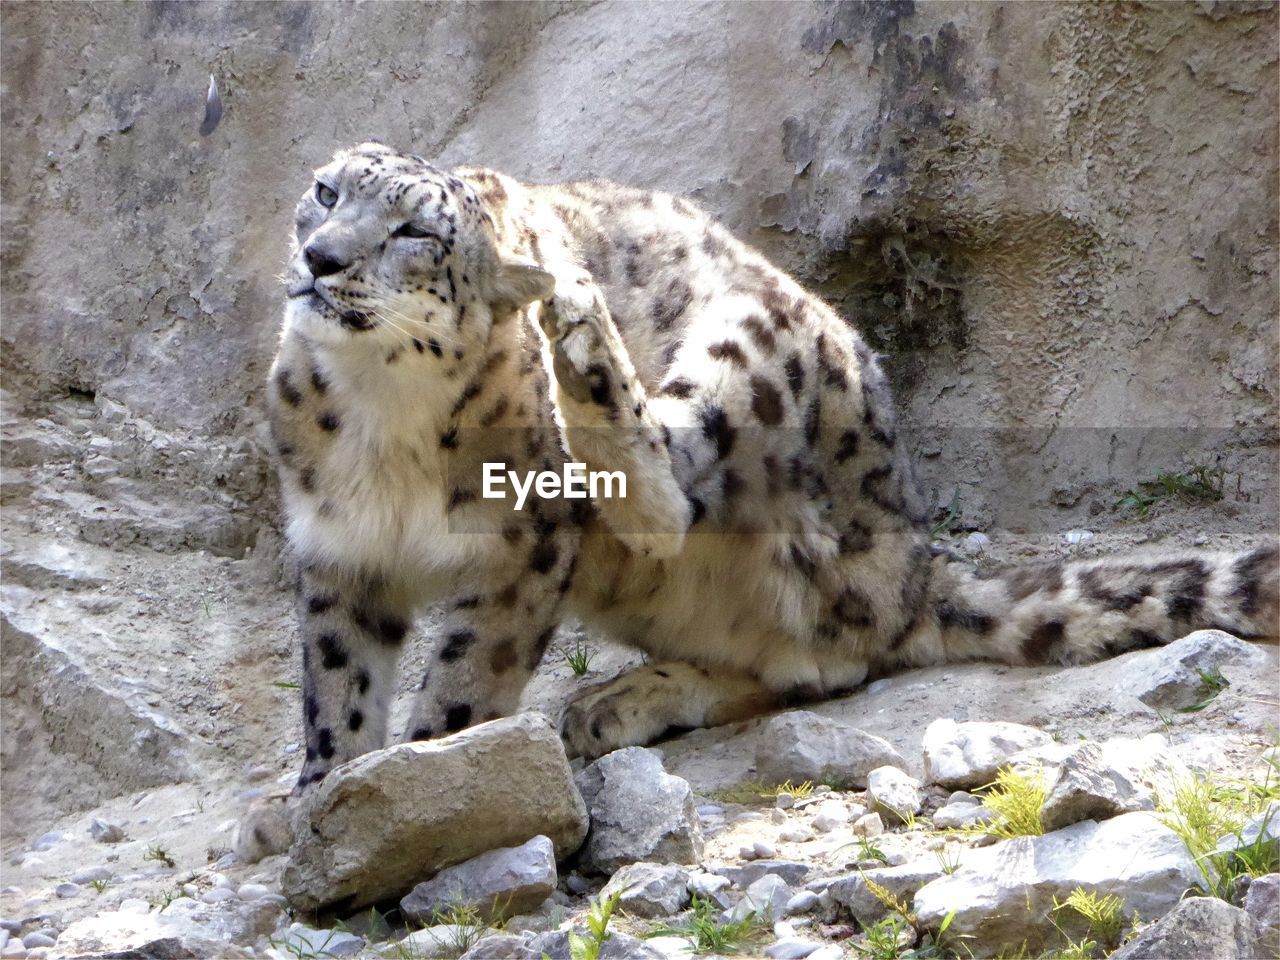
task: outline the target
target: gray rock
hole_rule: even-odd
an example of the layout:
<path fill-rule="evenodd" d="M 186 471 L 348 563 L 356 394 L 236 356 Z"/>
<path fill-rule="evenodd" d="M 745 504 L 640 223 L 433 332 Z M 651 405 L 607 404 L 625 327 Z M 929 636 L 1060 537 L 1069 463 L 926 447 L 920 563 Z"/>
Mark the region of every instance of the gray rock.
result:
<path fill-rule="evenodd" d="M 52 849 L 65 839 L 65 835 L 57 831 L 53 831 L 43 834 L 35 840 L 31 847 L 32 850 L 38 852 L 44 852 Z"/>
<path fill-rule="evenodd" d="M 138 957 L 151 958 L 174 957 L 246 958 L 253 955 L 250 951 L 237 945 L 249 931 L 239 930 L 236 937 L 228 936 L 215 927 L 199 922 L 185 908 L 173 909 L 180 902 L 176 899 L 165 911 L 142 913 L 121 911 L 105 912 L 73 922 L 62 931 L 51 953 L 52 957 Z M 251 934 L 246 938 L 252 942 L 255 935 Z"/>
<path fill-rule="evenodd" d="M 913 905 L 923 927 L 935 930 L 952 911 L 956 913 L 947 931 L 966 938 L 982 956 L 1026 941 L 1029 949 L 1036 950 L 1059 934 L 1056 922 L 1068 936 L 1083 935 L 1084 929 L 1076 929 L 1069 911 L 1053 911 L 1053 897 L 1064 901 L 1076 887 L 1101 894 L 1116 894 L 1124 900 L 1123 913 L 1128 919 L 1136 910 L 1141 917 L 1160 916 L 1178 902 L 1184 892 L 1203 878 L 1177 835 L 1152 815 L 1132 812 L 1100 823 L 1085 821 L 1039 837 L 1021 837 L 965 852 L 958 871 L 935 879 L 917 891 Z"/>
<path fill-rule="evenodd" d="M 920 812 L 923 800 L 920 781 L 893 766 L 883 766 L 873 770 L 868 774 L 867 791 L 868 802 L 888 823 L 895 824 L 905 823 L 911 817 Z"/>
<path fill-rule="evenodd" d="M 113 871 L 105 865 L 100 865 L 80 869 L 71 875 L 70 882 L 81 885 L 87 885 L 97 882 L 109 881 L 113 875 Z"/>
<path fill-rule="evenodd" d="M 474 935 L 475 928 L 451 924 L 437 924 L 416 931 L 398 940 L 379 947 L 378 951 L 380 955 L 388 960 L 400 960 L 405 957 L 418 958 L 452 957 L 457 955 L 462 948 Z"/>
<path fill-rule="evenodd" d="M 717 868 L 715 872 L 740 888 L 745 889 L 764 876 L 777 876 L 790 885 L 802 884 L 812 871 L 811 865 L 800 861 L 784 860 L 758 860 L 740 865 Z"/>
<path fill-rule="evenodd" d="M 650 946 L 643 940 L 612 930 L 602 945 L 599 955 L 600 960 L 664 960 L 664 955 Z M 560 930 L 540 934 L 530 942 L 529 947 L 536 957 L 546 956 L 554 960 L 567 960 L 571 955 L 569 931 Z M 577 936 L 586 936 L 586 929 L 575 929 Z"/>
<path fill-rule="evenodd" d="M 77 897 L 81 892 L 82 888 L 77 883 L 69 882 L 58 883 L 54 890 L 57 897 L 67 899 Z"/>
<path fill-rule="evenodd" d="M 1201 673 L 1220 669 L 1227 664 L 1260 664 L 1265 662 L 1265 654 L 1254 645 L 1219 630 L 1199 630 L 1163 647 L 1131 653 L 1111 662 L 1114 687 L 1119 692 L 1134 696 L 1150 707 L 1167 710 L 1191 706 L 1205 699 L 1206 691 Z"/>
<path fill-rule="evenodd" d="M 493 849 L 524 842 L 540 834 L 550 838 L 560 859 L 576 850 L 587 830 L 586 809 L 575 787 L 560 738 L 548 720 L 538 713 L 525 713 L 479 725 L 439 740 L 406 743 L 367 754 L 328 773 L 300 813 L 305 826 L 298 830 L 282 880 L 283 893 L 297 909 L 313 910 L 340 901 L 351 911 L 402 893 L 420 879 Z"/>
<path fill-rule="evenodd" d="M 590 830 L 579 857 L 580 869 L 610 875 L 626 864 L 640 862 L 693 864 L 700 861 L 705 841 L 688 782 L 667 774 L 654 751 L 634 747 L 612 752 L 586 767 L 575 779 L 590 813 Z"/>
<path fill-rule="evenodd" d="M 1280 856 L 1280 801 L 1272 800 L 1263 811 L 1251 818 L 1241 828 L 1238 836 L 1233 834 L 1221 837 L 1216 846 L 1216 853 L 1225 856 L 1230 854 L 1242 846 L 1252 847 L 1256 845 L 1266 851 L 1270 861 L 1274 863 Z"/>
<path fill-rule="evenodd" d="M 519 846 L 499 848 L 443 870 L 430 880 L 419 884 L 400 901 L 402 913 L 418 922 L 428 924 L 435 921 L 439 912 L 456 903 L 473 907 L 488 922 L 537 909 L 554 891 L 558 878 L 552 841 L 547 836 L 537 836 Z"/>
<path fill-rule="evenodd" d="M 690 894 L 712 902 L 724 910 L 733 905 L 733 901 L 727 891 L 731 884 L 730 878 L 721 875 L 699 871 L 694 871 L 689 874 L 687 883 Z"/>
<path fill-rule="evenodd" d="M 1141 932 L 1138 937 L 1111 955 L 1111 960 L 1197 960 L 1211 957 L 1217 960 L 1246 960 L 1267 955 L 1259 926 L 1247 912 L 1218 899 L 1198 897 L 1183 900 L 1153 924 Z"/>
<path fill-rule="evenodd" d="M 932 817 L 934 828 L 941 830 L 950 830 L 963 829 L 978 824 L 990 823 L 996 819 L 995 814 L 978 803 L 951 803 L 937 810 Z"/>
<path fill-rule="evenodd" d="M 1024 725 L 1002 722 L 957 722 L 950 719 L 938 719 L 927 727 L 922 741 L 925 781 L 951 788 L 968 788 L 982 786 L 994 780 L 997 772 L 1015 754 L 1028 748 L 1052 743 L 1051 738 L 1042 731 Z"/>
<path fill-rule="evenodd" d="M 760 878 L 747 887 L 745 894 L 726 914 L 726 919 L 731 922 L 738 922 L 753 914 L 768 923 L 786 916 L 786 907 L 795 893 L 781 877 L 771 874 Z"/>
<path fill-rule="evenodd" d="M 0 919 L 0 930 L 4 930 L 13 935 L 21 934 L 22 924 L 20 920 L 9 919 Z"/>
<path fill-rule="evenodd" d="M 1249 886 L 1243 907 L 1262 927 L 1280 932 L 1280 873 L 1273 873 L 1254 878 Z"/>
<path fill-rule="evenodd" d="M 618 907 L 629 914 L 646 918 L 665 917 L 680 911 L 689 901 L 688 871 L 678 865 L 641 862 L 627 865 L 617 872 L 604 887 L 600 896 L 608 897 L 619 893 Z"/>
<path fill-rule="evenodd" d="M 817 943 L 796 938 L 785 938 L 778 941 L 766 948 L 764 956 L 781 960 L 797 960 L 812 955 L 821 945 Z"/>
<path fill-rule="evenodd" d="M 126 839 L 126 834 L 120 825 L 94 818 L 91 822 L 89 830 L 91 837 L 98 842 L 105 843 L 117 843 Z"/>
<path fill-rule="evenodd" d="M 886 829 L 882 818 L 879 813 L 868 813 L 858 818 L 852 825 L 852 831 L 855 836 L 875 837 L 883 834 Z"/>
<path fill-rule="evenodd" d="M 240 886 L 236 892 L 239 899 L 246 901 L 255 901 L 272 895 L 272 891 L 265 885 L 253 883 L 247 883 Z"/>
<path fill-rule="evenodd" d="M 758 735 L 756 751 L 756 767 L 760 778 L 768 783 L 817 781 L 842 787 L 864 788 L 869 771 L 884 765 L 905 766 L 905 760 L 888 742 L 849 725 L 808 711 L 789 711 L 771 718 Z"/>
<path fill-rule="evenodd" d="M 819 894 L 808 890 L 803 890 L 795 895 L 787 902 L 784 912 L 786 916 L 791 916 L 809 912 L 819 905 Z"/>
<path fill-rule="evenodd" d="M 1154 735 L 1141 739 L 1117 738 L 1101 743 L 1082 743 L 1076 746 L 1062 759 L 1048 788 L 1041 815 L 1045 830 L 1049 832 L 1085 819 L 1101 820 L 1123 813 L 1155 809 L 1155 794 L 1170 795 L 1176 783 L 1188 775 L 1187 769 L 1167 748 L 1164 739 Z"/>
<path fill-rule="evenodd" d="M 827 889 L 834 900 L 843 906 L 864 926 L 875 923 L 889 915 L 889 908 L 873 894 L 867 883 L 868 879 L 886 888 L 892 895 L 909 904 L 918 890 L 945 874 L 935 857 L 910 862 L 899 866 L 874 868 L 847 875 L 830 883 Z"/>
<path fill-rule="evenodd" d="M 0 958 L 22 958 L 27 956 L 26 948 L 18 941 L 10 941 L 0 948 Z"/>
<path fill-rule="evenodd" d="M 28 949 L 44 947 L 53 947 L 56 943 L 56 938 L 42 932 L 34 932 L 23 937 L 21 942 L 23 947 Z"/>
<path fill-rule="evenodd" d="M 524 937 L 507 934 L 497 934 L 484 937 L 479 940 L 463 954 L 460 960 L 538 960 L 539 955 L 530 948 Z"/>
<path fill-rule="evenodd" d="M 332 929 L 316 929 L 300 923 L 293 923 L 274 938 L 281 945 L 277 948 L 287 955 L 341 958 L 355 956 L 364 948 L 365 942 L 362 938 L 342 930 Z"/>

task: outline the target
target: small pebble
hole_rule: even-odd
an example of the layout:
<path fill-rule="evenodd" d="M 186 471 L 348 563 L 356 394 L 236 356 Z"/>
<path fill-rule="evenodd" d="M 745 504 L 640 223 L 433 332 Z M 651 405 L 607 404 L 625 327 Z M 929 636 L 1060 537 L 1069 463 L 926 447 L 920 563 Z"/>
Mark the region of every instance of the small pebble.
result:
<path fill-rule="evenodd" d="M 22 938 L 22 944 L 25 948 L 29 949 L 41 947 L 51 947 L 55 945 L 56 941 L 54 938 L 40 932 L 34 932 Z"/>
<path fill-rule="evenodd" d="M 40 852 L 48 851 L 64 839 L 64 834 L 55 831 L 42 834 L 33 844 L 31 849 Z"/>
<path fill-rule="evenodd" d="M 753 851 L 756 858 L 763 859 L 771 859 L 777 856 L 776 848 L 767 842 L 761 841 L 756 841 L 753 845 Z"/>
<path fill-rule="evenodd" d="M 740 847 L 738 853 L 738 859 L 748 861 L 756 859 L 756 854 L 754 849 L 750 847 Z"/>
<path fill-rule="evenodd" d="M 576 873 L 570 873 L 566 878 L 565 883 L 568 889 L 573 893 L 580 896 L 588 892 L 591 888 L 591 884 L 580 875 Z"/>
<path fill-rule="evenodd" d="M 819 905 L 820 895 L 810 890 L 806 890 L 798 893 L 788 901 L 785 907 L 786 915 L 793 915 L 807 913 Z"/>
<path fill-rule="evenodd" d="M 228 901 L 236 899 L 236 894 L 234 890 L 228 887 L 215 887 L 202 894 L 199 898 L 203 903 L 215 903 Z"/>
<path fill-rule="evenodd" d="M 213 873 L 210 877 L 213 886 L 216 888 L 226 887 L 234 889 L 235 885 L 228 877 L 220 873 Z"/>
<path fill-rule="evenodd" d="M 819 948 L 819 944 L 798 939 L 783 939 L 765 949 L 765 956 L 777 960 L 797 960 L 810 956 Z"/>
<path fill-rule="evenodd" d="M 122 913 L 135 914 L 145 914 L 150 912 L 151 906 L 146 900 L 138 898 L 127 898 L 119 904 L 118 911 Z"/>
<path fill-rule="evenodd" d="M 1065 532 L 1063 535 L 1064 540 L 1069 544 L 1074 545 L 1094 538 L 1095 534 L 1091 531 L 1083 529 L 1073 529 Z"/>
<path fill-rule="evenodd" d="M 698 806 L 696 811 L 700 817 L 710 817 L 723 815 L 724 811 L 722 807 L 711 804 Z"/>
<path fill-rule="evenodd" d="M 22 925 L 21 921 L 9 919 L 0 919 L 0 929 L 8 932 L 13 935 L 18 935 L 21 931 Z"/>
<path fill-rule="evenodd" d="M 59 883 L 55 888 L 55 894 L 60 898 L 67 899 L 76 897 L 80 894 L 81 888 L 78 884 L 69 882 Z"/>
<path fill-rule="evenodd" d="M 51 948 L 43 947 L 32 948 L 27 950 L 26 955 L 27 960 L 45 960 L 49 955 Z"/>
<path fill-rule="evenodd" d="M 832 792 L 832 787 L 826 784 L 818 784 L 813 788 L 812 795 L 817 796 L 828 794 Z"/>
<path fill-rule="evenodd" d="M 300 749 L 300 745 L 297 743 L 289 743 L 283 747 L 283 752 L 289 755 L 296 754 Z"/>
<path fill-rule="evenodd" d="M 980 532 L 972 532 L 962 539 L 959 544 L 959 549 L 963 554 L 971 556 L 984 553 L 991 543 L 990 537 Z"/>
<path fill-rule="evenodd" d="M 189 883 L 181 885 L 181 889 L 184 896 L 194 899 L 199 895 L 199 888 L 194 883 Z"/>
<path fill-rule="evenodd" d="M 777 920 L 773 926 L 773 934 L 775 938 L 782 939 L 794 937 L 796 932 L 794 925 L 787 921 L 783 920 Z"/>
<path fill-rule="evenodd" d="M 94 818 L 91 822 L 88 829 L 92 838 L 98 842 L 111 844 L 120 842 L 126 839 L 125 832 L 120 825 Z"/>
<path fill-rule="evenodd" d="M 792 809 L 795 805 L 796 801 L 794 795 L 787 793 L 780 793 L 776 796 L 775 803 L 775 807 L 780 810 L 785 810 Z"/>
<path fill-rule="evenodd" d="M 27 956 L 26 949 L 18 940 L 12 940 L 0 949 L 0 958 L 22 958 Z"/>
<path fill-rule="evenodd" d="M 243 901 L 255 901 L 266 897 L 270 895 L 272 891 L 263 884 L 247 883 L 241 886 L 237 892 L 238 898 Z"/>
<path fill-rule="evenodd" d="M 785 811 L 777 808 L 775 808 L 770 811 L 770 821 L 776 824 L 781 824 L 787 822 L 787 815 Z"/>
<path fill-rule="evenodd" d="M 947 804 L 979 804 L 981 801 L 979 797 L 965 791 L 957 790 L 949 795 L 947 799 Z"/>
<path fill-rule="evenodd" d="M 836 944 L 827 944 L 822 946 L 814 952 L 810 954 L 807 960 L 843 960 L 844 954 L 840 947 Z"/>
<path fill-rule="evenodd" d="M 882 835 L 885 831 L 883 821 L 878 813 L 871 813 L 863 816 L 853 823 L 853 834 L 861 836 L 872 837 Z"/>
<path fill-rule="evenodd" d="M 780 841 L 787 842 L 802 843 L 814 840 L 815 834 L 811 829 L 800 826 L 791 826 L 780 831 L 778 836 Z"/>
<path fill-rule="evenodd" d="M 867 685 L 865 692 L 869 694 L 875 694 L 887 689 L 891 686 L 893 681 L 888 678 L 881 678 Z"/>

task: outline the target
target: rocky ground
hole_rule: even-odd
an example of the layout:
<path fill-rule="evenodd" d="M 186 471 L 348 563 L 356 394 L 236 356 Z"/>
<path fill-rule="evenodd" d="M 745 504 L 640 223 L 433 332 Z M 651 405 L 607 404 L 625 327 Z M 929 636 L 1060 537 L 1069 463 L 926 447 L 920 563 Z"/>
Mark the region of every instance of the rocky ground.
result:
<path fill-rule="evenodd" d="M 1208 884 L 1179 839 L 1151 808 L 1193 773 L 1228 785 L 1251 779 L 1255 801 L 1280 793 L 1267 752 L 1277 745 L 1277 648 L 1210 634 L 1099 664 L 1063 669 L 958 664 L 886 677 L 845 699 L 611 755 L 572 776 L 554 737 L 540 735 L 541 762 L 513 730 L 538 728 L 537 712 L 487 733 L 508 752 L 485 782 L 475 782 L 475 738 L 397 760 L 396 783 L 419 774 L 424 786 L 386 807 L 366 831 L 333 778 L 330 806 L 311 811 L 320 835 L 394 837 L 360 850 L 346 840 L 248 865 L 230 853 L 231 829 L 250 801 L 290 785 L 300 761 L 292 629 L 272 526 L 242 503 L 253 482 L 225 452 L 226 482 L 187 495 L 154 482 L 138 497 L 129 488 L 165 446 L 144 424 L 86 398 L 72 398 L 43 417 L 6 421 L 4 488 L 4 845 L 0 956 L 448 956 L 566 956 L 600 894 L 621 894 L 601 956 L 685 956 L 693 949 L 783 957 L 929 954 L 941 934 L 941 947 L 981 956 L 1025 941 L 1032 956 L 1089 936 L 1059 905 L 1077 889 L 1124 899 L 1124 934 L 1168 914 L 1131 944 L 1126 956 L 1162 956 L 1178 929 L 1234 931 L 1240 957 L 1267 951 L 1264 921 L 1275 920 L 1275 877 L 1223 891 L 1230 900 L 1177 906 L 1185 890 Z M 1242 546 L 1261 517 L 1255 504 L 1217 513 L 1164 504 L 1145 522 L 1103 516 L 1094 537 L 1066 531 L 1037 541 L 1001 534 L 953 539 L 979 563 L 1131 548 L 1150 538 L 1206 546 Z M 527 708 L 553 716 L 576 686 L 612 675 L 636 657 L 567 629 L 527 693 Z M 1005 765 L 1044 776 L 1043 837 L 998 840 L 983 827 L 999 817 L 981 791 Z M 467 766 L 452 792 L 439 792 L 448 763 Z M 591 655 L 585 674 L 575 674 L 567 655 L 580 646 Z M 356 791 L 366 791 L 377 766 L 350 774 Z M 1216 692 L 1204 679 L 1216 670 L 1231 684 Z M 873 890 L 897 899 L 906 917 L 885 906 Z M 341 874 L 347 886 L 341 896 L 323 888 Z M 407 656 L 426 656 L 420 638 Z"/>

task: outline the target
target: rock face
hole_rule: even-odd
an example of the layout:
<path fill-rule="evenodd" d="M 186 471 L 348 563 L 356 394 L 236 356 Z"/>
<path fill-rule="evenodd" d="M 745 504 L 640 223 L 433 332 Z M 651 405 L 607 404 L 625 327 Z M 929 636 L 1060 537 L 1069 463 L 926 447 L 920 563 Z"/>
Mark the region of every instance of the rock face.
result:
<path fill-rule="evenodd" d="M 1123 899 L 1126 918 L 1136 911 L 1143 917 L 1158 917 L 1173 907 L 1185 891 L 1203 879 L 1179 838 L 1151 815 L 1133 812 L 1099 823 L 1087 821 L 1038 837 L 1019 837 L 982 849 L 967 851 L 957 871 L 928 883 L 917 892 L 914 906 L 923 925 L 935 930 L 954 909 L 956 913 L 948 931 L 958 936 L 973 936 L 974 950 L 997 952 L 1001 945 L 1014 947 L 1026 940 L 1032 949 L 1057 934 L 1049 920 L 1054 896 L 1063 902 L 1076 887 L 1101 895 L 1114 893 Z M 1069 910 L 1051 915 L 1070 934 Z"/>
<path fill-rule="evenodd" d="M 49 956 L 56 959 L 79 957 L 217 957 L 236 958 L 253 956 L 253 952 L 229 942 L 219 933 L 179 913 L 169 915 L 159 913 L 106 912 L 71 924 L 59 937 Z"/>
<path fill-rule="evenodd" d="M 552 840 L 545 836 L 536 836 L 521 846 L 495 849 L 455 866 L 444 869 L 429 881 L 417 885 L 400 903 L 402 912 L 419 923 L 430 924 L 437 921 L 437 914 L 452 904 L 472 906 L 487 922 L 533 910 L 542 904 L 555 890 L 558 877 Z"/>
<path fill-rule="evenodd" d="M 1052 744 L 1052 739 L 1042 731 L 1024 725 L 1001 722 L 958 722 L 948 719 L 939 719 L 930 724 L 926 730 L 922 744 L 926 782 L 953 788 L 966 788 L 982 786 L 993 781 L 998 770 L 1020 751 Z"/>
<path fill-rule="evenodd" d="M 1210 957 L 1220 960 L 1249 960 L 1267 955 L 1258 924 L 1247 912 L 1216 898 L 1197 897 L 1184 900 L 1122 948 L 1111 955 L 1114 960 L 1199 960 Z"/>
<path fill-rule="evenodd" d="M 1189 707 L 1205 699 L 1207 692 L 1202 674 L 1218 670 L 1232 662 L 1261 663 L 1265 656 L 1254 645 L 1218 630 L 1200 630 L 1159 648 L 1131 655 L 1118 664 L 1116 685 L 1117 689 L 1131 694 L 1149 706 L 1164 710 Z"/>
<path fill-rule="evenodd" d="M 1154 735 L 1143 739 L 1116 738 L 1100 744 L 1084 743 L 1075 748 L 1062 761 L 1048 788 L 1041 818 L 1045 831 L 1052 831 L 1073 823 L 1088 819 L 1100 820 L 1123 813 L 1155 809 L 1155 797 L 1158 792 L 1170 797 L 1176 782 L 1189 775 L 1185 766 L 1167 750 L 1163 738 Z"/>
<path fill-rule="evenodd" d="M 810 781 L 845 787 L 866 787 L 868 774 L 875 768 L 887 765 L 905 767 L 905 760 L 888 742 L 851 726 L 808 711 L 790 711 L 770 719 L 761 732 L 757 741 L 756 766 L 760 778 L 768 783 L 777 784 L 789 780 L 795 783 Z"/>
<path fill-rule="evenodd" d="M 578 774 L 575 780 L 590 814 L 590 830 L 579 858 L 580 868 L 609 875 L 624 865 L 640 861 L 693 864 L 701 858 L 704 841 L 689 783 L 666 773 L 656 753 L 642 748 L 628 748 L 605 755 Z"/>
<path fill-rule="evenodd" d="M 944 875 L 939 862 L 935 860 L 919 860 L 898 866 L 860 871 L 834 881 L 828 888 L 833 899 L 845 907 L 864 926 L 877 922 L 889 914 L 889 908 L 872 893 L 867 881 L 872 881 L 884 887 L 895 897 L 909 903 L 919 889 Z"/>
<path fill-rule="evenodd" d="M 579 848 L 587 829 L 586 809 L 575 787 L 561 741 L 548 720 L 540 714 L 526 713 L 473 727 L 442 740 L 407 743 L 365 755 L 332 771 L 314 792 L 283 877 L 283 892 L 298 909 L 312 910 L 337 903 L 352 910 L 402 893 L 423 877 L 496 848 L 521 843 L 540 834 L 549 837 L 560 859 Z"/>

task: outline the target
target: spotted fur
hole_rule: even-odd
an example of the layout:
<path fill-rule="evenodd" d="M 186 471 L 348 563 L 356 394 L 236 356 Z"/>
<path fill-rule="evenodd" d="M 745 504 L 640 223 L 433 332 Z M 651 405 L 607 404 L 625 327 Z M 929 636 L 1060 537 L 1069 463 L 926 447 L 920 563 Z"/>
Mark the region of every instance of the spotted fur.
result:
<path fill-rule="evenodd" d="M 1173 639 L 1195 627 L 1216 626 L 1253 638 L 1277 633 L 1277 550 L 1272 544 L 1244 556 L 1195 556 L 1026 567 L 988 578 L 932 548 L 906 444 L 899 442 L 888 385 L 874 354 L 851 325 L 684 199 L 602 183 L 531 187 L 486 170 L 441 171 L 420 159 L 367 143 L 323 166 L 299 204 L 283 336 L 269 383 L 273 433 L 299 587 L 307 751 L 298 791 L 339 763 L 384 744 L 396 657 L 417 610 L 438 603 L 445 613 L 405 736 L 428 739 L 513 711 L 558 622 L 570 615 L 661 662 L 589 691 L 566 711 L 565 736 L 572 749 L 589 756 L 656 737 L 672 726 L 693 727 L 853 689 L 871 672 L 974 657 L 1017 663 L 1075 663 Z M 524 511 L 478 497 L 482 462 L 556 471 L 568 459 L 628 474 L 628 498 L 588 502 L 533 498 Z"/>

